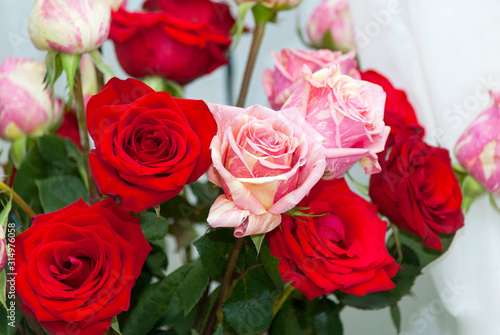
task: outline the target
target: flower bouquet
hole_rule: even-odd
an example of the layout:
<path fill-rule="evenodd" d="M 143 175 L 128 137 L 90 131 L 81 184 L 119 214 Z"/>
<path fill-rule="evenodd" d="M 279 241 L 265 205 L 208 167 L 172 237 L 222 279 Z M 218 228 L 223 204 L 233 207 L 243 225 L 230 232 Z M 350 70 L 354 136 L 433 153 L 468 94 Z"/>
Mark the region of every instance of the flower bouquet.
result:
<path fill-rule="evenodd" d="M 456 154 L 463 166 L 452 166 L 448 150 L 430 145 L 405 92 L 394 88 L 389 80 L 375 71 L 361 71 L 357 62 L 347 3 L 340 1 L 323 1 L 313 14 L 307 28 L 309 40 L 303 50 L 287 48 L 271 54 L 275 66 L 262 73 L 262 88 L 270 101 L 267 106 L 245 102 L 255 63 L 267 26 L 278 22 L 281 11 L 297 8 L 301 0 L 240 0 L 230 4 L 200 0 L 145 0 L 142 11 L 129 11 L 121 1 L 93 0 L 36 0 L 30 16 L 29 31 L 35 47 L 47 51 L 45 64 L 17 57 L 7 58 L 0 66 L 0 137 L 11 142 L 4 180 L 1 184 L 3 209 L 0 215 L 0 326 L 4 334 L 343 334 L 340 312 L 347 306 L 363 309 L 389 308 L 396 328 L 400 330 L 399 300 L 408 294 L 422 269 L 447 251 L 473 200 L 485 192 L 498 193 L 498 100 L 474 122 L 457 144 Z M 253 37 L 237 103 L 213 103 L 184 95 L 183 86 L 228 64 L 242 33 Z M 119 64 L 133 78 L 117 79 L 99 51 L 108 38 L 113 42 Z M 64 100 L 55 96 L 54 83 L 65 74 L 68 94 Z M 358 162 L 370 179 L 366 186 L 349 172 Z M 247 25 L 251 14 L 255 25 Z"/>

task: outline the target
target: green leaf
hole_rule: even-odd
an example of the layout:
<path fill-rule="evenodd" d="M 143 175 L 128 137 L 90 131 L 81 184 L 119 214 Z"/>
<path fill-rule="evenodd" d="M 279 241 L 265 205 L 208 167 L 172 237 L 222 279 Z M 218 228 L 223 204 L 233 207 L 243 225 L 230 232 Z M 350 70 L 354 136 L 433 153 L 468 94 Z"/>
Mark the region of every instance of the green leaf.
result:
<path fill-rule="evenodd" d="M 438 250 L 427 247 L 423 245 L 421 238 L 404 230 L 400 229 L 399 232 L 399 236 L 401 244 L 405 245 L 409 248 L 415 253 L 418 258 L 418 263 L 420 266 L 422 268 L 439 257 L 447 251 L 453 240 L 455 234 L 440 234 L 440 237 L 442 245 L 442 249 Z M 390 238 L 388 243 L 390 244 L 393 238 Z"/>
<path fill-rule="evenodd" d="M 0 214 L 0 225 L 4 227 L 4 231 L 6 232 L 7 228 L 8 216 L 11 210 L 12 206 L 12 198 L 13 194 L 10 194 L 9 199 L 6 203 L 2 202 L 3 208 Z"/>
<path fill-rule="evenodd" d="M 0 334 L 5 335 L 11 335 L 20 334 L 19 330 L 19 326 L 23 320 L 23 314 L 18 305 L 14 303 L 12 304 L 8 300 L 7 304 L 12 311 L 5 310 L 4 308 L 0 308 Z"/>
<path fill-rule="evenodd" d="M 398 305 L 397 303 L 390 306 L 391 317 L 394 324 L 396 328 L 398 335 L 401 331 L 401 319 L 400 310 Z"/>
<path fill-rule="evenodd" d="M 231 229 L 223 228 L 210 231 L 193 243 L 200 255 L 200 258 L 204 268 L 209 277 L 216 280 L 222 277 L 224 274 L 232 247 L 234 242 L 233 230 Z"/>
<path fill-rule="evenodd" d="M 4 307 L 7 311 L 6 293 L 6 272 L 4 268 L 1 272 L 0 270 L 0 302 Z"/>
<path fill-rule="evenodd" d="M 68 106 L 70 106 L 72 102 L 73 96 L 74 84 L 76 71 L 79 69 L 79 65 L 82 55 L 80 54 L 76 54 L 62 53 L 62 51 L 59 55 L 61 62 L 63 68 L 66 74 L 69 90 Z"/>
<path fill-rule="evenodd" d="M 172 96 L 178 98 L 184 98 L 184 88 L 175 82 L 158 76 L 150 76 L 142 78 L 143 82 L 154 90 L 158 92 L 162 91 L 167 92 Z"/>
<path fill-rule="evenodd" d="M 184 279 L 180 285 L 178 293 L 182 306 L 184 312 L 184 316 L 187 316 L 202 296 L 208 284 L 209 280 L 206 274 L 202 264 L 200 260 L 198 260 L 190 264 L 193 266 L 188 271 Z"/>
<path fill-rule="evenodd" d="M 259 234 L 255 235 L 251 235 L 251 238 L 253 243 L 255 247 L 257 252 L 257 256 L 259 255 L 262 245 L 263 242 L 265 238 L 265 234 Z"/>
<path fill-rule="evenodd" d="M 91 56 L 93 60 L 94 64 L 100 72 L 111 78 L 116 76 L 114 72 L 111 67 L 106 64 L 103 59 L 102 56 L 98 50 L 94 50 L 89 53 Z"/>
<path fill-rule="evenodd" d="M 165 278 L 147 288 L 141 296 L 138 302 L 131 312 L 123 328 L 123 335 L 145 334 L 153 328 L 157 321 L 161 319 L 172 298 L 177 291 L 187 272 L 191 268 L 190 264 L 182 266 Z"/>
<path fill-rule="evenodd" d="M 283 294 L 284 290 L 284 283 L 281 277 L 279 270 L 279 264 L 280 260 L 272 255 L 269 248 L 269 244 L 266 240 L 262 247 L 261 252 L 262 263 L 266 273 L 269 277 L 271 281 L 280 294 Z"/>
<path fill-rule="evenodd" d="M 82 198 L 86 201 L 88 200 L 88 192 L 82 180 L 78 177 L 68 175 L 64 176 L 56 176 L 41 180 L 36 180 L 35 182 L 37 186 L 41 204 L 45 213 L 56 211 L 73 203 Z"/>
<path fill-rule="evenodd" d="M 164 278 L 165 276 L 164 272 L 168 266 L 168 259 L 166 249 L 166 244 L 164 239 L 160 240 L 155 240 L 150 242 L 150 244 L 153 249 L 149 254 L 146 260 L 145 265 L 147 269 L 151 272 L 151 274 L 159 278 Z"/>
<path fill-rule="evenodd" d="M 44 81 L 50 89 L 51 95 L 54 98 L 54 87 L 55 83 L 62 73 L 63 68 L 61 62 L 60 56 L 58 51 L 48 51 L 45 59 L 46 67 L 46 72 L 45 76 Z"/>
<path fill-rule="evenodd" d="M 147 240 L 158 240 L 164 238 L 168 232 L 168 224 L 167 220 L 163 217 L 158 218 L 156 214 L 152 212 L 142 212 L 140 215 L 141 228 Z"/>
<path fill-rule="evenodd" d="M 378 309 L 390 306 L 398 302 L 401 298 L 409 293 L 417 276 L 421 275 L 418 257 L 415 252 L 403 244 L 402 249 L 404 258 L 403 259 L 402 268 L 392 279 L 396 286 L 393 289 L 389 290 L 366 294 L 363 296 L 356 296 L 340 292 L 336 294 L 339 300 L 346 305 L 362 309 Z M 395 247 L 390 250 L 393 254 L 395 251 Z"/>
<path fill-rule="evenodd" d="M 122 333 L 120 331 L 118 320 L 116 316 L 114 317 L 113 317 L 111 325 L 111 329 L 113 329 L 117 334 L 122 335 Z"/>
<path fill-rule="evenodd" d="M 223 324 L 218 324 L 218 325 L 215 331 L 212 335 L 224 335 L 224 328 Z"/>
<path fill-rule="evenodd" d="M 273 311 L 273 304 L 271 296 L 267 288 L 260 282 L 251 278 L 242 277 L 237 283 L 230 298 L 225 303 L 223 307 L 224 316 L 228 322 L 239 335 L 246 335 L 257 334 L 265 330 L 270 327 L 272 321 Z"/>
<path fill-rule="evenodd" d="M 314 333 L 317 335 L 343 335 L 343 328 L 342 323 L 340 319 L 338 305 L 331 301 L 326 298 L 322 298 L 318 304 L 317 313 L 314 317 Z"/>
<path fill-rule="evenodd" d="M 462 206 L 461 207 L 464 213 L 467 213 L 470 207 L 475 200 L 482 195 L 486 193 L 486 190 L 483 185 L 482 185 L 471 175 L 469 174 L 464 177 L 461 187 L 463 196 Z"/>

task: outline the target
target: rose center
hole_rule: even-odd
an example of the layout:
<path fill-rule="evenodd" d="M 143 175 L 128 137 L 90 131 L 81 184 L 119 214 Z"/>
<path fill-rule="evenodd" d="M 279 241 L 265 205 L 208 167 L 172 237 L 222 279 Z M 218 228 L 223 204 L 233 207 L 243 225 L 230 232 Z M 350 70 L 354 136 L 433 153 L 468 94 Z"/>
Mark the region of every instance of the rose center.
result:
<path fill-rule="evenodd" d="M 79 288 L 86 279 L 88 278 L 92 271 L 93 265 L 93 261 L 89 258 L 84 257 L 78 258 L 70 256 L 61 264 L 51 264 L 50 269 L 54 278 L 67 285 L 75 289 Z"/>
<path fill-rule="evenodd" d="M 337 216 L 333 215 L 324 216 L 315 218 L 315 222 L 316 228 L 318 235 L 327 240 L 339 246 L 342 246 L 344 242 L 345 234 L 344 226 L 341 221 Z"/>

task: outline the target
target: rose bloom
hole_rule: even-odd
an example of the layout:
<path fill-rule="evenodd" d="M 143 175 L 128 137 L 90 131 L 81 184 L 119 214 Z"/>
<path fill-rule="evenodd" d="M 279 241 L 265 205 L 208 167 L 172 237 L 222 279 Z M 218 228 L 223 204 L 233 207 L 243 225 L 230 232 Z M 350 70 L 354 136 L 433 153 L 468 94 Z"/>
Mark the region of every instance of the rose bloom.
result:
<path fill-rule="evenodd" d="M 382 173 L 371 176 L 369 187 L 369 193 L 373 203 L 379 206 L 379 212 L 386 216 L 391 222 L 404 229 L 423 238 L 423 244 L 434 249 L 441 249 L 440 233 L 452 234 L 464 225 L 464 217 L 461 210 L 462 198 L 461 190 L 452 168 L 449 153 L 446 149 L 433 147 L 425 143 L 420 136 L 414 134 L 413 128 L 396 135 L 394 146 L 390 152 L 386 162 L 382 160 Z"/>
<path fill-rule="evenodd" d="M 282 108 L 297 107 L 307 122 L 325 138 L 323 144 L 326 149 L 326 155 L 327 165 L 324 179 L 331 179 L 339 177 L 356 162 L 361 159 L 361 164 L 368 175 L 379 172 L 380 168 L 377 158 L 377 153 L 382 152 L 391 128 L 384 125 L 384 110 L 385 94 L 380 86 L 342 74 L 340 66 L 334 65 L 329 68 L 320 70 L 313 74 L 306 66 L 305 71 L 305 82 L 296 90 Z"/>
<path fill-rule="evenodd" d="M 424 127 L 419 124 L 415 112 L 404 91 L 394 88 L 390 81 L 382 75 L 374 71 L 370 70 L 365 72 L 360 72 L 361 79 L 381 86 L 386 94 L 386 99 L 384 117 L 385 124 L 391 128 L 390 134 L 385 147 L 391 147 L 394 143 L 394 139 L 397 133 L 408 127 L 413 128 L 423 137 L 425 133 Z"/>
<path fill-rule="evenodd" d="M 99 48 L 107 38 L 109 33 L 111 10 L 108 0 L 36 0 L 30 15 L 29 24 L 29 34 L 33 43 L 37 49 L 44 50 L 52 50 L 66 53 L 79 54 L 85 53 Z"/>
<path fill-rule="evenodd" d="M 376 207 L 351 191 L 343 178 L 329 181 L 320 181 L 298 206 L 309 208 L 306 213 L 321 216 L 311 217 L 299 217 L 283 216 L 283 224 L 265 236 L 269 240 L 271 253 L 280 260 L 279 270 L 284 282 L 291 282 L 292 286 L 304 293 L 310 299 L 330 293 L 336 290 L 355 295 L 360 295 L 395 288 L 394 283 L 390 280 L 400 268 L 389 254 L 385 245 L 387 223 L 379 219 Z"/>
<path fill-rule="evenodd" d="M 284 48 L 281 53 L 271 52 L 275 67 L 275 70 L 265 69 L 262 81 L 263 86 L 271 107 L 276 110 L 280 109 L 293 92 L 303 84 L 303 69 L 305 64 L 312 72 L 338 64 L 342 73 L 347 74 L 357 79 L 360 79 L 354 52 L 344 54 L 325 49 L 323 50 L 305 50 Z"/>
<path fill-rule="evenodd" d="M 247 2 L 257 2 L 257 4 L 270 8 L 274 10 L 284 10 L 293 8 L 297 6 L 302 0 L 249 0 L 234 0 L 235 3 L 239 4 Z"/>
<path fill-rule="evenodd" d="M 458 160 L 473 177 L 479 182 L 489 191 L 493 193 L 500 194 L 500 110 L 499 106 L 500 100 L 500 94 L 496 94 L 490 93 L 494 101 L 493 105 L 481 113 L 472 123 L 461 136 L 457 142 L 455 148 L 455 154 Z"/>
<path fill-rule="evenodd" d="M 228 62 L 225 54 L 231 43 L 229 32 L 234 21 L 230 14 L 228 5 L 213 3 L 207 0 L 188 0 L 184 1 L 170 0 L 149 0 L 144 5 L 145 9 L 151 11 L 147 13 L 135 12 L 128 12 L 122 9 L 113 13 L 113 20 L 110 33 L 110 38 L 114 43 L 117 56 L 121 66 L 129 75 L 137 77 L 152 76 L 161 76 L 174 81 L 182 85 L 186 84 L 201 76 L 209 73 Z"/>
<path fill-rule="evenodd" d="M 60 102 L 52 100 L 50 90 L 46 88 L 43 82 L 45 74 L 45 64 L 21 58 L 12 57 L 4 60 L 0 66 L 0 137 L 9 140 L 13 140 L 26 135 L 35 136 L 40 135 L 46 132 L 59 121 L 62 111 Z"/>
<path fill-rule="evenodd" d="M 82 200 L 55 212 L 35 216 L 31 227 L 16 237 L 14 247 L 16 251 L 15 264 L 17 273 L 15 280 L 16 292 L 22 301 L 22 310 L 39 321 L 51 334 L 69 334 L 92 335 L 104 334 L 110 326 L 113 317 L 129 308 L 131 290 L 151 249 L 142 232 L 139 220 L 119 207 L 109 198 L 90 207 Z"/>
<path fill-rule="evenodd" d="M 234 234 L 237 237 L 265 233 L 275 228 L 281 221 L 281 214 L 293 208 L 309 191 L 322 176 L 325 168 L 324 150 L 320 143 L 322 137 L 311 128 L 294 108 L 277 112 L 258 105 L 244 109 L 235 107 L 219 105 L 211 105 L 210 107 L 218 126 L 217 136 L 213 138 L 211 145 L 213 166 L 208 172 L 208 180 L 223 188 L 225 194 L 218 197 L 211 208 L 207 221 L 211 227 L 236 227 Z"/>
<path fill-rule="evenodd" d="M 336 50 L 352 50 L 356 48 L 354 36 L 355 36 L 350 14 L 349 5 L 347 1 L 343 0 L 323 0 L 315 9 L 312 14 L 307 25 L 307 33 L 314 47 L 327 47 L 324 44 L 325 33 L 330 32 L 332 40 L 327 44 L 332 44 Z"/>
<path fill-rule="evenodd" d="M 89 159 L 92 174 L 101 193 L 114 197 L 124 209 L 136 212 L 142 211 L 176 196 L 182 190 L 184 185 L 196 181 L 211 165 L 209 145 L 216 132 L 216 124 L 206 104 L 200 100 L 175 99 L 165 92 L 154 92 L 150 87 L 135 79 L 121 80 L 112 78 L 99 93 L 91 98 L 87 106 L 87 127 L 97 149 L 91 150 Z"/>

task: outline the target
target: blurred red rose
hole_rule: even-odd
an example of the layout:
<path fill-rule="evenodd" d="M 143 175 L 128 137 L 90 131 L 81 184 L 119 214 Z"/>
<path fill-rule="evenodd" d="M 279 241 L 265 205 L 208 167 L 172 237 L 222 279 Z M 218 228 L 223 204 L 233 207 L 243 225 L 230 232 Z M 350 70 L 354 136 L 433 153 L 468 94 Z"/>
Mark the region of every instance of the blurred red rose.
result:
<path fill-rule="evenodd" d="M 394 283 L 390 280 L 400 268 L 389 254 L 385 245 L 387 223 L 378 218 L 376 207 L 352 192 L 343 178 L 318 182 L 309 195 L 297 206 L 310 208 L 307 212 L 316 215 L 329 214 L 324 216 L 310 217 L 299 217 L 283 216 L 282 225 L 266 235 L 269 241 L 271 253 L 280 260 L 279 269 L 284 282 L 292 281 L 292 285 L 303 293 L 310 299 L 338 290 L 355 295 L 360 295 L 395 288 Z"/>
<path fill-rule="evenodd" d="M 390 153 L 387 161 L 381 160 L 382 173 L 371 176 L 369 188 L 369 193 L 373 203 L 379 206 L 379 211 L 393 223 L 406 230 L 423 238 L 423 244 L 434 249 L 441 249 L 440 233 L 452 234 L 464 225 L 464 217 L 461 210 L 462 194 L 457 180 L 451 166 L 451 162 L 448 150 L 431 146 L 425 143 L 420 136 L 405 132 L 400 132 L 395 138 L 395 144 Z"/>
<path fill-rule="evenodd" d="M 360 72 L 362 80 L 368 81 L 381 86 L 386 93 L 386 100 L 384 117 L 384 121 L 386 125 L 391 127 L 391 131 L 385 147 L 391 147 L 394 143 L 394 138 L 397 133 L 403 129 L 408 127 L 412 128 L 423 137 L 425 133 L 424 127 L 419 124 L 413 108 L 407 98 L 406 93 L 402 90 L 396 89 L 387 78 L 372 70 L 364 72 Z"/>
<path fill-rule="evenodd" d="M 131 291 L 151 248 L 143 235 L 138 219 L 118 206 L 109 198 L 90 207 L 82 200 L 55 212 L 35 216 L 32 226 L 15 238 L 16 290 L 23 303 L 21 309 L 36 319 L 52 334 L 69 334 L 92 335 L 104 334 L 110 326 L 113 317 L 129 308 Z"/>
<path fill-rule="evenodd" d="M 229 31 L 234 22 L 230 14 L 228 5 L 213 3 L 208 0 L 155 0 L 145 2 L 144 8 L 153 12 L 129 12 L 121 8 L 112 14 L 113 18 L 110 33 L 110 39 L 114 41 L 117 57 L 122 67 L 130 76 L 141 77 L 154 75 L 164 77 L 183 85 L 188 83 L 201 76 L 209 73 L 228 62 L 225 54 L 231 43 Z"/>
<path fill-rule="evenodd" d="M 208 107 L 203 101 L 172 98 L 167 92 L 154 92 L 150 87 L 135 79 L 121 80 L 113 77 L 103 88 L 100 93 L 92 97 L 87 106 L 87 125 L 90 135 L 94 141 L 96 149 L 92 150 L 89 157 L 92 174 L 101 193 L 112 196 L 127 210 L 140 212 L 175 196 L 182 190 L 184 185 L 196 181 L 211 165 L 210 143 L 216 132 L 216 123 Z"/>

